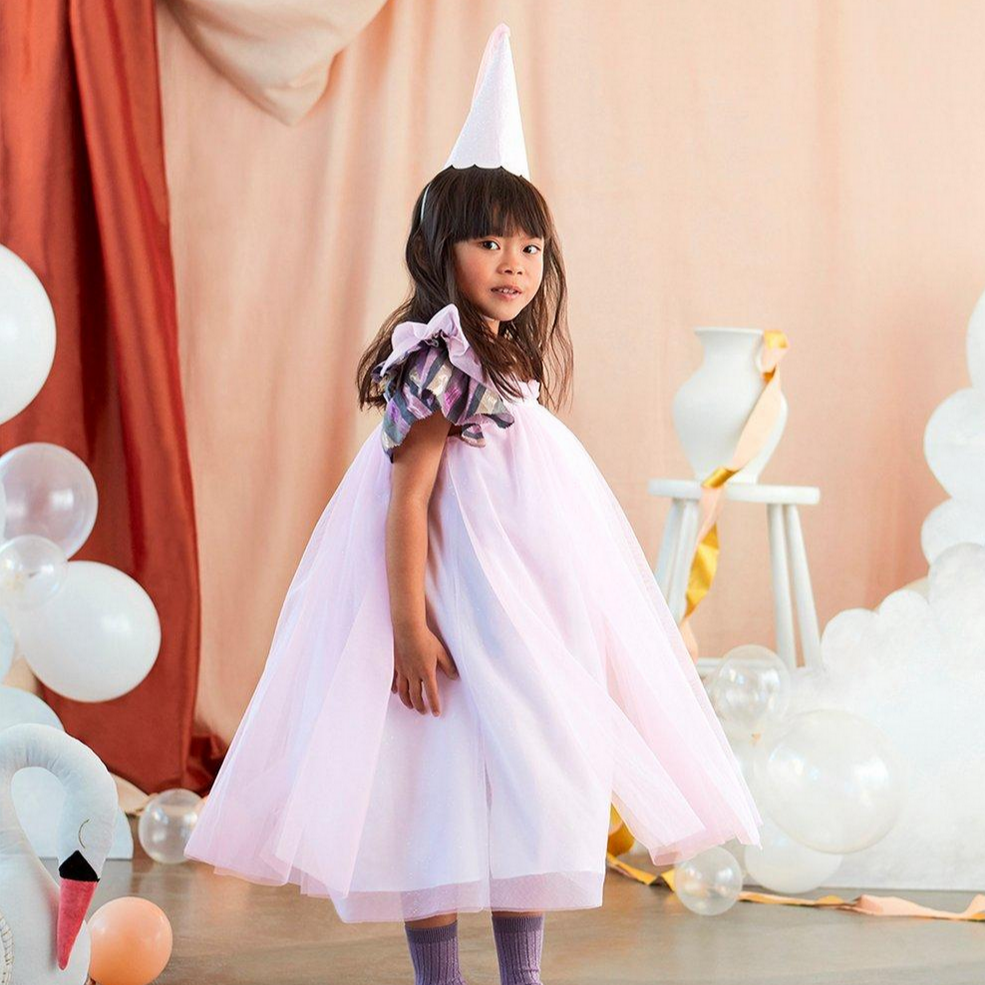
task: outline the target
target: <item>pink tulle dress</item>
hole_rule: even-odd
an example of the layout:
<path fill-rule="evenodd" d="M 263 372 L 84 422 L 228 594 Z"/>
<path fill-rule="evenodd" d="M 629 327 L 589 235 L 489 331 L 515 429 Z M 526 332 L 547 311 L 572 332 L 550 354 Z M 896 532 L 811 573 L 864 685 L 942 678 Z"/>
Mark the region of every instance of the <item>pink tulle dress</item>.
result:
<path fill-rule="evenodd" d="M 297 883 L 304 894 L 329 897 L 344 922 L 413 920 L 448 911 L 573 909 L 601 906 L 611 801 L 656 864 L 673 862 L 732 839 L 758 845 L 761 817 L 629 522 L 596 465 L 573 433 L 539 402 L 537 381 L 523 381 L 520 399 L 508 399 L 491 388 L 450 304 L 425 323 L 404 322 L 394 330 L 392 355 L 374 371 L 388 398 L 384 418 L 362 446 L 316 525 L 283 604 L 267 663 L 185 852 L 227 874 L 266 884 Z M 464 429 L 446 441 L 429 508 L 429 547 L 425 580 L 428 623 L 457 663 L 459 679 L 437 674 L 443 710 L 438 718 L 408 709 L 390 689 L 394 667 L 385 550 L 385 524 L 391 485 L 391 454 L 415 421 L 437 410 Z"/>

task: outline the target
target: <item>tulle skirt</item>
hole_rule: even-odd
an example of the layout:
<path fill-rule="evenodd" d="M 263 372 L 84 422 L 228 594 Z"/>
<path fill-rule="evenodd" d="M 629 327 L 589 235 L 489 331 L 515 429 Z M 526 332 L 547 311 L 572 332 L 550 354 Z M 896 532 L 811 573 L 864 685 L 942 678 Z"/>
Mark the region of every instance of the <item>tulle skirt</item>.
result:
<path fill-rule="evenodd" d="M 385 527 L 392 467 L 374 429 L 320 517 L 287 594 L 264 671 L 186 849 L 186 855 L 260 884 L 296 883 L 305 894 L 330 897 L 343 921 L 413 920 L 448 911 L 574 909 L 601 905 L 611 801 L 657 865 L 674 862 L 731 839 L 758 845 L 761 817 L 638 542 L 618 502 L 587 452 L 568 428 L 537 401 L 533 386 L 511 406 L 516 421 L 509 428 L 487 428 L 484 448 L 448 438 L 431 501 L 425 588 L 428 622 L 458 665 L 458 680 L 437 673 L 442 712 L 437 718 L 408 709 L 392 691 L 393 649 L 385 555 Z"/>

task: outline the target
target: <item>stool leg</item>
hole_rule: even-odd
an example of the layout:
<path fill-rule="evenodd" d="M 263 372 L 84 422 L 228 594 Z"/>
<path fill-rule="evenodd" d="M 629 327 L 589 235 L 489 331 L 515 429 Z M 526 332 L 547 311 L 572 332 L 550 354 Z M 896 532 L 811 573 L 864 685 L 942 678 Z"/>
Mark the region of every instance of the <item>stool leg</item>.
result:
<path fill-rule="evenodd" d="M 683 505 L 683 511 L 680 523 L 672 570 L 672 574 L 667 601 L 668 607 L 676 622 L 680 623 L 686 610 L 686 592 L 690 569 L 696 547 L 700 509 L 699 500 L 687 500 Z"/>
<path fill-rule="evenodd" d="M 672 502 L 664 527 L 659 553 L 654 572 L 657 583 L 666 600 L 669 588 L 670 569 L 674 558 L 674 552 L 677 541 L 683 509 L 683 501 L 675 498 Z"/>
<path fill-rule="evenodd" d="M 774 604 L 777 654 L 793 669 L 796 665 L 796 653 L 785 534 L 783 509 L 782 504 L 767 504 L 768 524 Z"/>
<path fill-rule="evenodd" d="M 820 667 L 822 662 L 818 624 L 799 514 L 795 504 L 785 504 L 784 509 L 787 535 L 789 543 L 794 592 L 797 607 L 800 636 L 805 665 L 809 667 Z"/>

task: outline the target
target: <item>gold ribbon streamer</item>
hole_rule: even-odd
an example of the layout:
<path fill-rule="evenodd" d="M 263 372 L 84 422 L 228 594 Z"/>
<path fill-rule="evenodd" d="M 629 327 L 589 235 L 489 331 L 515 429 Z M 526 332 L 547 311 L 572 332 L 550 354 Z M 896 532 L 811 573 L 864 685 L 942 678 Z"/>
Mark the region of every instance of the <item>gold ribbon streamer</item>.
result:
<path fill-rule="evenodd" d="M 789 347 L 786 335 L 779 331 L 764 331 L 760 358 L 764 386 L 743 427 L 731 460 L 727 465 L 717 468 L 703 480 L 700 504 L 701 521 L 695 550 L 688 576 L 685 613 L 678 627 L 691 657 L 696 663 L 699 653 L 697 640 L 690 625 L 690 617 L 710 589 L 718 567 L 719 551 L 717 520 L 725 502 L 724 485 L 760 452 L 771 433 L 780 413 L 782 396 L 779 364 Z"/>
<path fill-rule="evenodd" d="M 739 901 L 776 905 L 786 905 L 825 909 L 838 909 L 872 916 L 893 917 L 907 916 L 960 921 L 985 922 L 985 894 L 976 894 L 962 912 L 956 912 L 934 909 L 900 897 L 863 894 L 851 900 L 847 900 L 836 895 L 826 895 L 817 899 L 806 899 L 756 891 L 743 890 L 737 897 Z M 631 866 L 608 853 L 606 859 L 608 867 L 645 885 L 652 885 L 661 880 L 676 894 L 673 869 L 659 873 L 653 873 Z"/>
<path fill-rule="evenodd" d="M 610 822 L 607 846 L 607 857 L 613 857 L 621 855 L 630 850 L 635 842 L 635 838 L 619 814 L 615 806 L 610 804 Z"/>

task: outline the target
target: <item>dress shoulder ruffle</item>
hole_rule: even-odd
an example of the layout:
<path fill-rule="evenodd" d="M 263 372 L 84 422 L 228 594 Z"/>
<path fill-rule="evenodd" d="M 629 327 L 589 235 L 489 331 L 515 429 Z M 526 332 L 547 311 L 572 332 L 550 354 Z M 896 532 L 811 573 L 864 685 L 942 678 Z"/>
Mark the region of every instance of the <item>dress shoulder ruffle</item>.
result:
<path fill-rule="evenodd" d="M 447 305 L 427 323 L 401 322 L 393 331 L 393 350 L 388 358 L 373 369 L 373 378 L 382 388 L 386 402 L 381 431 L 382 446 L 391 462 L 395 450 L 404 440 L 414 422 L 426 418 L 438 409 L 452 424 L 462 427 L 459 437 L 470 445 L 481 446 L 485 444 L 483 425 L 487 418 L 503 429 L 514 423 L 514 417 L 501 395 L 487 383 L 480 364 L 462 331 L 456 305 Z"/>

